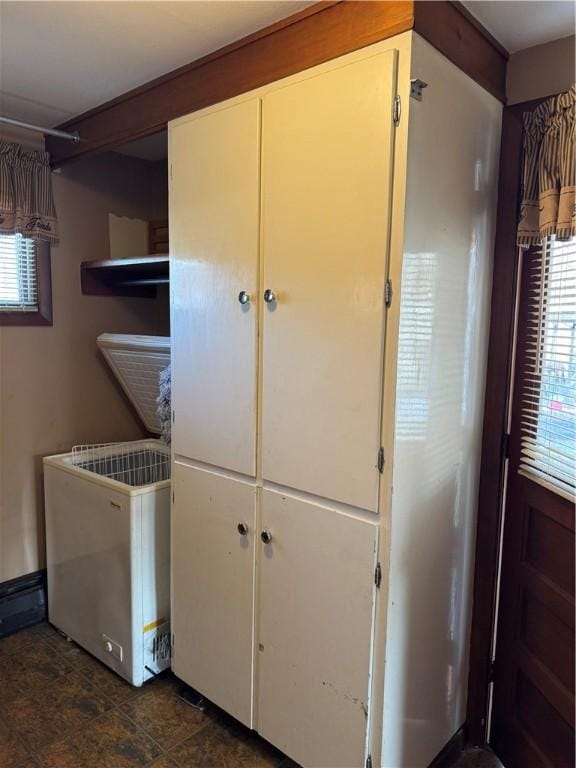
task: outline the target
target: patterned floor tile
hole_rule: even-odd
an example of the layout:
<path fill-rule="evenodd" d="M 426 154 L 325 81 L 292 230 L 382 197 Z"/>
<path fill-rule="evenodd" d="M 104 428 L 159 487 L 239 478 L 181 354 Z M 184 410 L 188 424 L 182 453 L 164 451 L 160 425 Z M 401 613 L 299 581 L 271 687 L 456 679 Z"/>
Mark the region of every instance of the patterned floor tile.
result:
<path fill-rule="evenodd" d="M 143 768 L 162 753 L 160 748 L 125 716 L 119 711 L 115 710 L 93 721 L 79 733 L 57 741 L 37 755 L 40 765 L 44 768 Z"/>
<path fill-rule="evenodd" d="M 49 639 L 54 637 L 60 634 L 59 630 L 51 624 L 49 622 L 45 621 L 34 626 L 27 630 L 32 635 L 41 639 Z"/>
<path fill-rule="evenodd" d="M 471 748 L 464 751 L 453 768 L 503 768 L 502 764 L 496 755 L 492 752 L 488 750 L 477 748 Z"/>
<path fill-rule="evenodd" d="M 166 755 L 162 755 L 159 759 L 154 761 L 150 766 L 150 768 L 181 768 L 170 756 Z"/>
<path fill-rule="evenodd" d="M 106 667 L 62 636 L 49 624 L 43 624 L 0 640 L 0 768 L 149 768 L 298 768 L 298 766 L 232 718 L 209 704 L 203 713 L 179 699 L 181 684 L 169 673 L 139 689 L 133 688 Z M 503 768 L 497 758 L 489 751 L 473 749 L 464 752 L 454 768 Z"/>
<path fill-rule="evenodd" d="M 89 654 L 74 642 L 59 632 L 45 636 L 45 641 L 49 646 L 53 648 L 73 666 L 78 666 L 82 664 L 86 658 L 90 658 Z"/>
<path fill-rule="evenodd" d="M 3 638 L 0 642 L 0 660 L 7 657 L 19 654 L 23 648 L 37 642 L 38 638 L 29 630 L 24 630 Z"/>
<path fill-rule="evenodd" d="M 2 711 L 0 714 L 0 768 L 24 768 L 28 761 L 29 753 L 26 747 L 14 732 L 9 729 L 3 721 Z"/>
<path fill-rule="evenodd" d="M 23 642 L 17 653 L 5 650 L 0 656 L 0 687 L 2 691 L 2 698 L 4 705 L 19 695 L 40 692 L 57 680 L 71 672 L 73 667 L 53 648 L 44 642 Z"/>
<path fill-rule="evenodd" d="M 177 683 L 173 680 L 157 680 L 145 687 L 140 695 L 122 705 L 121 709 L 163 748 L 167 749 L 195 733 L 208 722 L 204 713 L 188 705 L 177 696 Z"/>
<path fill-rule="evenodd" d="M 73 672 L 52 682 L 39 696 L 38 692 L 25 695 L 19 695 L 8 705 L 4 706 L 5 721 L 7 726 L 22 738 L 32 751 L 39 750 L 61 737 L 76 731 L 95 717 L 102 714 L 112 706 L 111 702 L 78 673 Z"/>
<path fill-rule="evenodd" d="M 236 728 L 232 730 L 217 722 L 212 722 L 182 743 L 173 748 L 170 753 L 182 768 L 278 768 L 286 757 L 247 729 Z"/>
<path fill-rule="evenodd" d="M 122 678 L 92 656 L 85 654 L 80 663 L 76 666 L 76 670 L 90 681 L 90 683 L 105 695 L 115 704 L 120 704 L 139 694 L 140 690 L 132 686 Z"/>

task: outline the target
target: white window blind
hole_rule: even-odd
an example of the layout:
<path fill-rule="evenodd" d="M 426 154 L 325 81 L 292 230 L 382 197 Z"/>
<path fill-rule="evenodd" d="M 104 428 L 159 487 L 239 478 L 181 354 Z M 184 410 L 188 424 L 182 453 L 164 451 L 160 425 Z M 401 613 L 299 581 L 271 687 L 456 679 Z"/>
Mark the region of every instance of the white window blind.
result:
<path fill-rule="evenodd" d="M 521 436 L 520 471 L 547 485 L 552 485 L 564 495 L 573 496 L 576 486 L 576 239 L 562 242 L 549 238 L 530 259 L 527 300 L 528 318 L 526 331 L 527 337 L 522 387 Z"/>
<path fill-rule="evenodd" d="M 17 235 L 0 235 L 0 312 L 34 312 L 38 310 L 38 295 L 36 257 L 34 240 Z"/>

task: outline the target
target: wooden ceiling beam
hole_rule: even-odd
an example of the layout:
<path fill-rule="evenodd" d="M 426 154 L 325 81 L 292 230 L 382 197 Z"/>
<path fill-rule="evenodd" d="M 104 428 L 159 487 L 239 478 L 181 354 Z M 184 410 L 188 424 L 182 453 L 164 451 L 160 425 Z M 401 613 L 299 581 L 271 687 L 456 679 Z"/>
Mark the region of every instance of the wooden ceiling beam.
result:
<path fill-rule="evenodd" d="M 504 99 L 505 59 L 494 41 L 453 2 L 414 2 L 410 0 L 394 0 L 367 2 L 356 0 L 341 0 L 337 2 L 320 2 L 294 15 L 154 80 L 58 126 L 60 130 L 80 132 L 81 142 L 74 144 L 47 137 L 47 146 L 55 168 L 87 154 L 114 149 L 123 144 L 155 133 L 165 128 L 168 121 L 240 94 L 408 30 L 415 29 L 472 77 L 499 98 Z"/>
<path fill-rule="evenodd" d="M 423 37 L 468 75 L 505 104 L 506 82 L 507 52 L 467 10 L 460 2 L 427 1 L 415 3 L 415 11 L 414 30 Z"/>

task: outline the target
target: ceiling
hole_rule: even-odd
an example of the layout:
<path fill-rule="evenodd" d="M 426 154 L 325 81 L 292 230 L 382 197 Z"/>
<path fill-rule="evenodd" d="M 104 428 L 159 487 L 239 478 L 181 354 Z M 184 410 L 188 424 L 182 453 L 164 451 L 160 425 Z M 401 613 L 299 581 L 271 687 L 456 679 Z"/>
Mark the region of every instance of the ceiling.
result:
<path fill-rule="evenodd" d="M 503 46 L 511 53 L 574 34 L 575 30 L 575 4 L 572 0 L 469 0 L 462 3 Z"/>
<path fill-rule="evenodd" d="M 288 0 L 203 0 L 188 1 L 114 0 L 38 1 L 0 0 L 0 114 L 42 125 L 53 126 L 124 93 L 129 90 L 296 12 L 313 3 Z M 511 52 L 569 35 L 574 33 L 574 4 L 569 0 L 517 0 L 469 1 L 463 5 Z M 165 139 L 157 136 L 137 142 L 121 151 L 139 157 L 158 159 L 166 155 Z"/>
<path fill-rule="evenodd" d="M 131 89 L 290 15 L 313 3 L 288 0 L 213 0 L 152 2 L 148 0 L 135 2 L 109 0 L 68 2 L 0 0 L 0 114 L 52 127 Z"/>

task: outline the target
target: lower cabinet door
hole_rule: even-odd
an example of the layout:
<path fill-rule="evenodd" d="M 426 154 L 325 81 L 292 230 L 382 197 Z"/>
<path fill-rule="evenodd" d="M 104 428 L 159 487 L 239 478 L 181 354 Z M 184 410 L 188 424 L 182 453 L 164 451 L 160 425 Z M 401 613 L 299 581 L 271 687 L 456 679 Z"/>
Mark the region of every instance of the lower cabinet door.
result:
<path fill-rule="evenodd" d="M 176 462 L 173 474 L 174 501 L 172 519 L 172 623 L 174 638 L 173 669 L 176 675 L 247 726 L 252 727 L 254 543 L 256 490 L 254 485 Z"/>
<path fill-rule="evenodd" d="M 264 489 L 259 528 L 258 581 L 259 613 L 257 627 L 257 730 L 265 738 L 306 768 L 364 768 L 375 589 L 374 583 L 377 543 L 377 524 L 316 504 Z"/>

